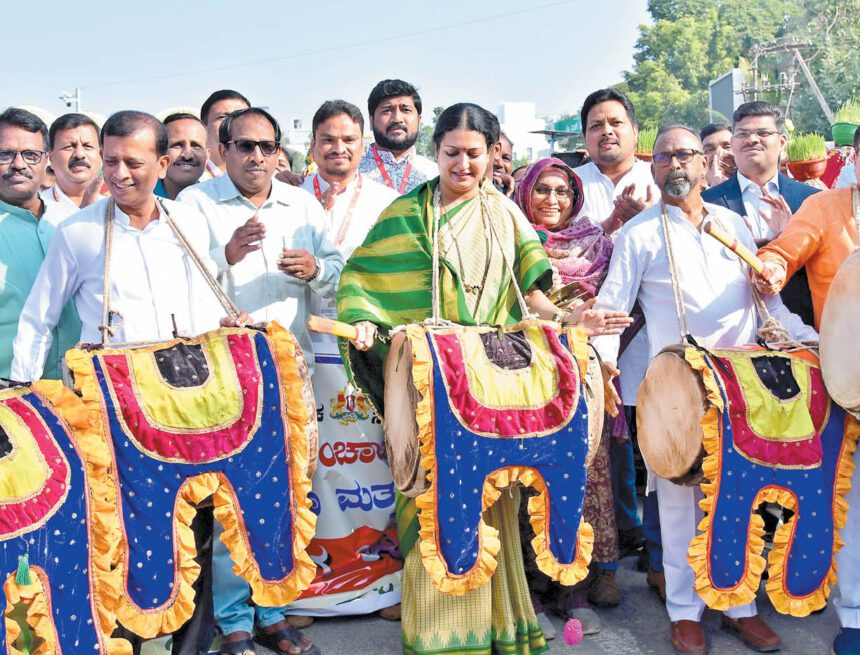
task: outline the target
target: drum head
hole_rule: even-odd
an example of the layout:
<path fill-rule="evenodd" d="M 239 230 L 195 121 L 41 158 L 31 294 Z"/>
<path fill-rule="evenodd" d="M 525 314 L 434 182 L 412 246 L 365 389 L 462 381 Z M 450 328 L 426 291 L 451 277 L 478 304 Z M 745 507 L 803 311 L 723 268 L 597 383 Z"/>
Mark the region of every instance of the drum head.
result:
<path fill-rule="evenodd" d="M 700 467 L 703 448 L 703 436 L 701 421 L 705 413 L 705 391 L 703 383 L 684 358 L 684 346 L 679 345 L 664 349 L 650 364 L 637 396 L 637 428 L 639 443 L 643 457 L 656 475 L 669 480 L 683 479 L 693 470 Z"/>
<path fill-rule="evenodd" d="M 405 332 L 398 332 L 393 336 L 389 353 L 384 364 L 384 399 L 385 413 L 383 424 L 387 455 L 394 483 L 399 491 L 409 497 L 414 497 L 424 492 L 427 488 L 426 472 L 420 465 L 420 457 L 416 411 L 419 395 L 414 385 L 412 369 L 412 350 Z"/>
<path fill-rule="evenodd" d="M 860 350 L 855 346 L 856 331 L 860 314 L 860 301 L 857 294 L 860 287 L 860 253 L 856 249 L 845 260 L 833 280 L 822 313 L 820 325 L 820 365 L 825 385 L 833 400 L 848 411 L 856 415 L 860 407 Z"/>

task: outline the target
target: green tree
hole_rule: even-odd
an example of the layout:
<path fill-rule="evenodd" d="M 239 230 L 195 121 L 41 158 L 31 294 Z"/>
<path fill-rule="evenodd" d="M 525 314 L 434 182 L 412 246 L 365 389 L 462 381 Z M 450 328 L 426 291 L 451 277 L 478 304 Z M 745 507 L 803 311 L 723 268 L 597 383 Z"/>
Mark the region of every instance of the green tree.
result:
<path fill-rule="evenodd" d="M 781 43 L 808 43 L 813 46 L 803 52 L 821 89 L 833 109 L 856 92 L 860 67 L 860 0 L 725 0 L 649 0 L 648 8 L 655 24 L 640 27 L 640 37 L 636 45 L 633 69 L 624 73 L 624 82 L 618 86 L 631 96 L 641 123 L 685 122 L 698 126 L 708 122 L 708 83 L 735 67 L 746 68 L 745 53 L 756 44 Z M 775 93 L 763 97 L 789 108 L 797 129 L 823 131 L 827 127 L 825 117 L 800 71 L 796 75 L 797 87 L 793 95 Z M 780 80 L 782 75 L 790 76 L 795 67 L 789 53 L 763 56 L 759 60 L 760 71 L 772 82 Z"/>
<path fill-rule="evenodd" d="M 431 125 L 422 124 L 419 129 L 418 139 L 416 142 L 416 150 L 419 155 L 435 160 L 435 149 L 432 140 L 432 134 L 438 119 L 445 108 L 441 106 L 438 106 L 433 108 L 433 116 Z"/>

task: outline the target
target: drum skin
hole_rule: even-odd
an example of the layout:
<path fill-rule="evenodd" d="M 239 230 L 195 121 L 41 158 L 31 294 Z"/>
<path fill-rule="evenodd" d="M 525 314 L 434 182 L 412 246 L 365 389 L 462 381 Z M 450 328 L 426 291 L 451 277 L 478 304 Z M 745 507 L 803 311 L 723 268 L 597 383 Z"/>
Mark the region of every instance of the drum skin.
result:
<path fill-rule="evenodd" d="M 384 365 L 384 397 L 385 415 L 383 421 L 385 444 L 393 480 L 396 487 L 406 497 L 415 497 L 427 490 L 426 470 L 420 465 L 420 458 L 416 410 L 419 394 L 414 384 L 412 368 L 412 349 L 404 330 L 393 334 L 390 350 Z"/>
<path fill-rule="evenodd" d="M 659 477 L 684 485 L 696 485 L 702 481 L 701 464 L 704 454 L 701 422 L 706 409 L 704 384 L 684 358 L 685 346 L 679 344 L 663 349 L 650 364 L 638 392 L 636 413 L 638 438 L 642 454 L 648 465 Z"/>
<path fill-rule="evenodd" d="M 822 313 L 820 325 L 820 364 L 825 386 L 832 399 L 850 413 L 856 416 L 860 413 L 860 351 L 857 347 L 857 330 L 860 323 L 860 302 L 857 295 L 860 288 L 860 252 L 854 250 L 845 260 L 832 281 Z"/>
<path fill-rule="evenodd" d="M 605 420 L 605 401 L 602 372 L 599 359 L 593 348 L 589 344 L 589 360 L 584 387 L 589 416 L 588 425 L 589 446 L 586 458 L 586 466 L 590 466 L 597 452 L 599 446 Z M 618 408 L 618 411 L 623 411 L 623 408 Z"/>

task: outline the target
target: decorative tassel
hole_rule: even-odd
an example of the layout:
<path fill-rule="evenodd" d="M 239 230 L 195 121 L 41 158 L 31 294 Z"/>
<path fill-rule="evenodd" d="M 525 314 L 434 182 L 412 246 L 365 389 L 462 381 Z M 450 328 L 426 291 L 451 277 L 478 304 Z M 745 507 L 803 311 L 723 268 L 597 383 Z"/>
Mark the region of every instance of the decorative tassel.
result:
<path fill-rule="evenodd" d="M 18 586 L 28 586 L 32 584 L 32 578 L 29 565 L 29 555 L 26 553 L 18 558 L 18 566 L 15 581 Z"/>

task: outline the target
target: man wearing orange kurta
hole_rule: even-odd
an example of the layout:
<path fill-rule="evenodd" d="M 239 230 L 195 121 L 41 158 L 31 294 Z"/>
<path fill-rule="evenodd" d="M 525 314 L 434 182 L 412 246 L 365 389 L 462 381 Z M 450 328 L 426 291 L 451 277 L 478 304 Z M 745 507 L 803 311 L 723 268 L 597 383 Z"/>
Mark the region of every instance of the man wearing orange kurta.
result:
<path fill-rule="evenodd" d="M 769 279 L 769 283 L 758 277 L 755 284 L 763 293 L 777 293 L 794 272 L 805 265 L 812 297 L 816 329 L 818 329 L 824 305 L 833 279 L 843 262 L 857 245 L 858 228 L 853 196 L 856 186 L 825 191 L 807 198 L 780 235 L 759 251 L 759 256 L 766 263 L 763 278 Z M 860 462 L 856 462 L 850 489 L 845 499 L 849 507 L 846 525 L 840 532 L 845 545 L 836 557 L 839 577 L 839 592 L 834 602 L 842 628 L 834 643 L 832 652 L 838 655 L 860 655 L 860 523 Z"/>

